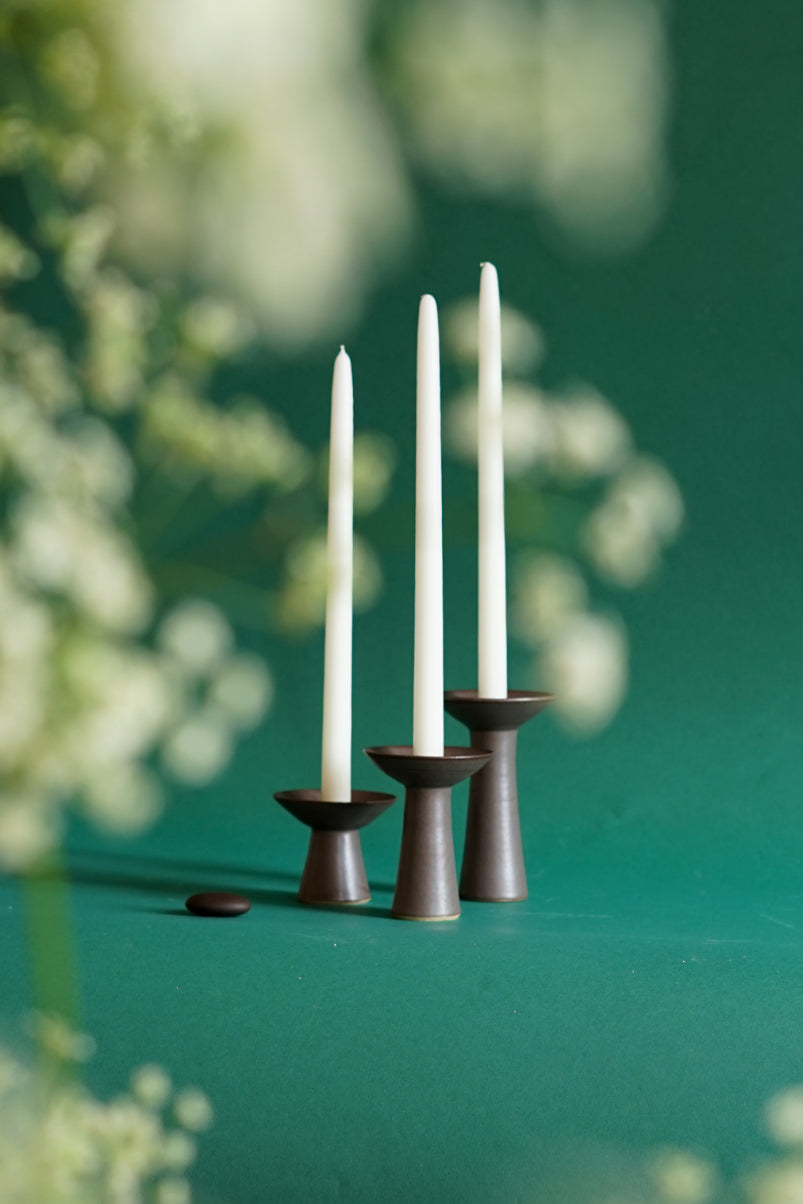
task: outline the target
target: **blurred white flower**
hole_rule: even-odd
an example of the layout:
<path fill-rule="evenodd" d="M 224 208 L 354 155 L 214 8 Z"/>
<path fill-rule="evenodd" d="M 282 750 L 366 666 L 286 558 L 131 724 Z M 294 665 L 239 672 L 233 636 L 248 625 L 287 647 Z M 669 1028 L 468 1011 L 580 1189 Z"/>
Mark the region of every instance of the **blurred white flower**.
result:
<path fill-rule="evenodd" d="M 588 603 L 588 589 L 582 574 L 574 562 L 564 557 L 548 553 L 529 553 L 517 558 L 512 594 L 512 604 L 515 626 L 519 635 L 529 643 L 534 644 L 556 632 L 568 618 L 584 612 Z"/>
<path fill-rule="evenodd" d="M 647 516 L 641 510 L 615 498 L 609 498 L 593 511 L 583 528 L 581 543 L 592 562 L 602 575 L 622 586 L 633 587 L 643 582 L 657 567 L 660 557 L 660 545 Z"/>
<path fill-rule="evenodd" d="M 591 387 L 578 388 L 565 398 L 552 400 L 550 407 L 556 438 L 556 462 L 558 469 L 567 475 L 583 479 L 609 475 L 620 468 L 631 449 L 631 436 L 625 421 L 611 405 Z"/>
<path fill-rule="evenodd" d="M 767 1129 L 775 1142 L 782 1146 L 803 1146 L 803 1086 L 796 1085 L 777 1094 L 767 1101 L 764 1111 Z"/>
<path fill-rule="evenodd" d="M 276 0 L 219 0 L 199 6 L 194 0 L 131 0 L 117 8 L 117 49 L 126 70 L 131 93 L 144 107 L 153 95 L 174 108 L 177 100 L 217 132 L 216 148 L 193 178 L 192 206 L 187 204 L 187 183 L 176 160 L 152 157 L 145 172 L 119 166 L 115 189 L 124 245 L 151 264 L 180 261 L 247 299 L 265 321 L 266 334 L 274 340 L 294 343 L 341 328 L 361 299 L 365 281 L 398 245 L 409 219 L 408 188 L 395 139 L 371 89 L 364 46 L 365 16 L 362 4 L 351 0 L 333 6 L 326 0 L 298 0 L 291 6 Z"/>
<path fill-rule="evenodd" d="M 61 1062 L 85 1062 L 94 1055 L 96 1047 L 95 1042 L 90 1035 L 77 1031 L 58 1014 L 36 1011 L 29 1018 L 28 1029 L 34 1035 L 39 1046 L 52 1057 Z"/>
<path fill-rule="evenodd" d="M 231 494 L 261 485 L 273 485 L 281 489 L 293 489 L 304 480 L 310 465 L 310 454 L 291 434 L 284 419 L 268 410 L 255 398 L 241 398 L 229 409 L 223 410 L 192 395 L 184 383 L 168 375 L 159 381 L 145 399 L 144 432 L 147 449 L 168 463 L 174 461 L 183 468 L 208 473 L 219 490 Z"/>
<path fill-rule="evenodd" d="M 173 1170 L 183 1170 L 190 1166 L 195 1159 L 197 1150 L 195 1141 L 184 1132 L 174 1131 L 166 1135 L 162 1144 L 162 1156 L 165 1166 Z"/>
<path fill-rule="evenodd" d="M 286 629 L 301 631 L 320 624 L 324 621 L 327 591 L 327 542 L 325 532 L 298 540 L 286 557 L 286 579 L 279 590 L 276 601 L 278 622 Z M 353 543 L 353 605 L 355 610 L 364 609 L 373 603 L 381 591 L 383 580 L 380 565 L 372 548 L 360 537 L 355 535 Z"/>
<path fill-rule="evenodd" d="M 152 605 L 152 589 L 131 547 L 122 534 L 112 530 L 86 526 L 80 537 L 81 543 L 73 546 L 74 556 L 70 576 L 70 591 L 77 606 L 102 626 L 117 632 L 137 632 L 143 629 L 151 615 Z"/>
<path fill-rule="evenodd" d="M 50 683 L 45 671 L 40 664 L 34 662 L 30 673 L 25 663 L 14 666 L 4 664 L 0 676 L 0 767 L 7 771 L 20 765 L 31 752 L 47 714 L 47 691 Z"/>
<path fill-rule="evenodd" d="M 188 306 L 183 316 L 182 326 L 185 336 L 193 347 L 216 358 L 227 356 L 241 348 L 253 335 L 253 326 L 244 313 L 231 303 L 218 298 L 206 296 L 197 299 Z"/>
<path fill-rule="evenodd" d="M 14 105 L 9 105 L 0 116 L 0 166 L 7 170 L 21 167 L 34 148 L 35 128 L 29 116 Z"/>
<path fill-rule="evenodd" d="M 508 0 L 489 5 L 480 0 L 430 0 L 410 6 L 395 51 L 401 83 L 397 97 L 406 113 L 417 152 L 435 173 L 497 194 L 524 193 L 546 207 L 556 225 L 584 245 L 609 250 L 634 246 L 647 235 L 663 209 L 666 169 L 667 55 L 662 7 L 651 0 L 635 5 L 624 0 L 547 0 L 537 8 Z"/>
<path fill-rule="evenodd" d="M 601 574 L 620 585 L 627 587 L 638 585 L 654 572 L 660 561 L 662 545 L 676 538 L 683 519 L 683 502 L 676 484 L 664 466 L 649 457 L 639 456 L 629 461 L 611 484 L 602 502 L 592 513 L 584 525 L 581 535 L 582 546 Z"/>
<path fill-rule="evenodd" d="M 671 1204 L 706 1204 L 713 1196 L 718 1184 L 718 1176 L 715 1166 L 709 1161 L 684 1150 L 667 1148 L 656 1151 L 650 1159 L 649 1166 L 650 1175 L 660 1193 L 662 1203 Z"/>
<path fill-rule="evenodd" d="M 5 867 L 12 870 L 23 869 L 33 864 L 51 848 L 59 830 L 53 816 L 45 810 L 40 799 L 30 796 L 0 793 L 0 860 Z"/>
<path fill-rule="evenodd" d="M 668 172 L 666 154 L 669 67 L 664 12 L 660 0 L 633 4 L 628 0 L 545 0 L 541 30 L 542 46 L 540 153 L 534 187 L 558 226 L 586 248 L 618 253 L 639 244 L 652 231 L 665 206 Z"/>
<path fill-rule="evenodd" d="M 163 1107 L 167 1103 L 172 1091 L 172 1083 L 170 1077 L 162 1066 L 152 1064 L 147 1064 L 138 1068 L 131 1076 L 131 1089 L 135 1098 L 148 1107 L 156 1109 Z"/>
<path fill-rule="evenodd" d="M 5 282 L 26 279 L 36 274 L 39 266 L 39 260 L 36 254 L 32 251 L 9 229 L 5 225 L 0 225 L 0 281 Z"/>
<path fill-rule="evenodd" d="M 654 458 L 644 455 L 632 457 L 610 485 L 609 497 L 617 502 L 643 514 L 658 537 L 663 541 L 669 542 L 677 537 L 684 518 L 684 505 L 680 491 L 674 479 L 664 465 Z"/>
<path fill-rule="evenodd" d="M 189 1182 L 184 1178 L 170 1175 L 165 1177 L 160 1181 L 155 1190 L 154 1204 L 190 1204 L 191 1198 L 191 1188 Z"/>
<path fill-rule="evenodd" d="M 145 625 L 151 613 L 151 589 L 132 547 L 118 530 L 94 516 L 81 512 L 62 497 L 47 497 L 30 493 L 18 503 L 12 521 L 14 562 L 23 576 L 35 585 L 62 592 L 96 622 L 115 631 L 137 631 Z"/>
<path fill-rule="evenodd" d="M 233 641 L 231 628 L 221 611 L 211 603 L 201 599 L 193 599 L 184 602 L 175 608 L 165 617 L 160 625 L 158 636 L 160 646 L 189 672 L 202 674 L 219 665 L 229 651 Z"/>
<path fill-rule="evenodd" d="M 353 500 L 355 513 L 362 514 L 375 510 L 385 498 L 390 487 L 397 459 L 395 445 L 389 437 L 376 432 L 357 432 L 354 437 L 353 460 Z"/>
<path fill-rule="evenodd" d="M 99 279 L 97 275 L 99 264 L 115 229 L 116 217 L 113 207 L 103 204 L 95 204 L 71 217 L 58 219 L 50 231 L 51 240 L 61 247 L 63 252 L 62 273 L 68 286 L 77 293 L 83 293 L 89 284 L 93 286 L 89 296 L 93 313 L 99 324 L 111 333 L 116 332 L 118 342 L 122 330 L 137 324 L 142 310 L 136 300 L 141 296 L 132 284 L 127 290 L 119 273 L 111 272 Z M 108 315 L 104 312 L 108 305 Z"/>
<path fill-rule="evenodd" d="M 69 104 L 78 109 L 87 109 L 95 101 L 100 65 L 95 49 L 84 31 L 78 27 L 67 29 L 56 35 L 45 49 L 40 65 L 44 75 L 59 88 L 63 97 Z"/>
<path fill-rule="evenodd" d="M 27 394 L 36 404 L 37 408 L 51 414 L 61 413 L 75 407 L 79 400 L 79 392 L 72 368 L 60 343 L 55 336 L 38 331 L 25 321 L 0 313 L 0 340 L 15 362 L 18 381 L 24 388 L 17 393 L 15 404 L 19 406 L 23 398 L 30 412 L 34 410 L 34 405 L 28 406 Z M 3 392 L 5 396 L 8 384 L 3 381 Z"/>
<path fill-rule="evenodd" d="M 216 708 L 208 707 L 203 711 L 197 712 L 170 733 L 163 747 L 163 758 L 165 765 L 175 777 L 188 784 L 201 785 L 210 781 L 222 771 L 228 763 L 233 751 L 231 729 L 224 715 Z"/>
<path fill-rule="evenodd" d="M 85 417 L 70 429 L 64 441 L 65 453 L 63 467 L 51 485 L 68 494 L 114 509 L 120 506 L 128 499 L 133 485 L 134 469 L 130 455 L 108 425 L 95 418 Z"/>
<path fill-rule="evenodd" d="M 162 801 L 159 788 L 152 774 L 137 764 L 127 762 L 100 768 L 89 776 L 84 789 L 82 799 L 85 811 L 96 822 L 107 830 L 122 834 L 135 833 L 153 822 L 160 810 Z"/>
<path fill-rule="evenodd" d="M 105 161 L 105 152 L 98 141 L 84 133 L 78 133 L 64 138 L 53 148 L 52 157 L 59 183 L 68 193 L 75 194 L 81 193 L 92 184 Z"/>
<path fill-rule="evenodd" d="M 503 445 L 506 473 L 510 476 L 520 475 L 536 464 L 548 462 L 553 454 L 555 443 L 555 430 L 551 410 L 547 405 L 542 392 L 530 385 L 514 381 L 505 383 L 503 403 Z M 448 405 L 445 416 L 445 436 L 452 449 L 463 458 L 476 460 L 478 443 L 477 410 L 477 389 L 466 389 Z"/>
<path fill-rule="evenodd" d="M 179 1123 L 184 1129 L 195 1132 L 199 1132 L 208 1129 L 213 1121 L 213 1109 L 206 1095 L 198 1089 L 188 1088 L 178 1093 L 174 1102 L 174 1113 Z"/>
<path fill-rule="evenodd" d="M 543 358 L 545 344 L 543 332 L 522 312 L 502 303 L 501 310 L 501 349 L 503 366 L 506 372 L 523 373 L 537 368 Z M 468 297 L 448 307 L 443 323 L 443 340 L 456 358 L 470 366 L 476 365 L 478 358 L 478 297 Z"/>
<path fill-rule="evenodd" d="M 623 629 L 610 619 L 592 613 L 570 616 L 544 643 L 540 659 L 540 671 L 547 688 L 556 694 L 554 709 L 573 726 L 582 731 L 590 733 L 604 726 L 620 706 L 625 693 L 627 678 L 627 645 Z"/>
<path fill-rule="evenodd" d="M 766 1165 L 752 1176 L 749 1181 L 749 1197 L 753 1204 L 803 1204 L 803 1161 L 796 1158 Z"/>
<path fill-rule="evenodd" d="M 228 659 L 222 666 L 212 681 L 209 690 L 209 700 L 223 712 L 234 726 L 247 728 L 255 726 L 261 719 L 270 704 L 273 693 L 273 680 L 262 660 L 255 655 L 239 654 Z"/>
<path fill-rule="evenodd" d="M 155 316 L 153 299 L 116 270 L 106 269 L 90 277 L 91 254 L 87 253 L 87 264 L 81 263 L 81 271 L 87 279 L 80 279 L 87 289 L 86 303 L 90 326 L 86 372 L 96 403 L 102 408 L 114 413 L 128 409 L 141 401 L 144 387 L 143 369 L 146 359 L 145 335 Z M 70 260 L 65 258 L 65 272 L 70 271 Z"/>

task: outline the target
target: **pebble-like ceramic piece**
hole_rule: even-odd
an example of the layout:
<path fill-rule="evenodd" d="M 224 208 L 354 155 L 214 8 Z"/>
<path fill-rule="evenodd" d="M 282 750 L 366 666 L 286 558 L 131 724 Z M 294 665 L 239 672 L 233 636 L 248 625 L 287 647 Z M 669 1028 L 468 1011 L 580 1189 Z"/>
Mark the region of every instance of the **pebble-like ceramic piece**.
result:
<path fill-rule="evenodd" d="M 250 910 L 251 905 L 249 900 L 243 896 L 234 893 L 210 891 L 196 894 L 188 898 L 185 905 L 188 910 L 195 915 L 219 917 L 231 917 L 243 914 Z"/>

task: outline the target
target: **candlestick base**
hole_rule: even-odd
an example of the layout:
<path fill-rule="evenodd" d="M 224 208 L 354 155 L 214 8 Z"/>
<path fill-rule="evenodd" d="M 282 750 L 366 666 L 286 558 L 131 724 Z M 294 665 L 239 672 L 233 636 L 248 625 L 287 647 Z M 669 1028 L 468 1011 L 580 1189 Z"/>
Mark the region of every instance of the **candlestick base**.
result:
<path fill-rule="evenodd" d="M 371 897 L 362 855 L 359 831 L 389 808 L 395 800 L 395 796 L 379 792 L 353 791 L 349 802 L 322 801 L 320 790 L 301 790 L 275 792 L 274 798 L 294 817 L 312 829 L 308 853 L 300 884 L 299 901 L 312 905 L 358 904 L 369 901 Z"/>
<path fill-rule="evenodd" d="M 446 747 L 443 756 L 416 756 L 410 746 L 381 746 L 363 750 L 384 773 L 405 785 L 404 822 L 396 887 L 391 911 L 395 918 L 424 921 L 457 919 L 461 912 L 457 879 L 451 821 L 451 787 L 483 768 L 491 756 L 490 752 L 467 748 Z"/>
<path fill-rule="evenodd" d="M 460 894 L 463 899 L 490 902 L 511 902 L 526 899 L 528 892 L 521 836 L 517 789 L 516 750 L 518 729 L 548 705 L 555 696 L 542 692 L 509 691 L 506 699 L 486 699 L 478 697 L 477 691 L 460 690 L 445 692 L 446 711 L 470 729 L 471 747 L 493 750 L 494 754 L 487 765 L 474 776 L 470 785 L 466 835 L 460 881 Z"/>

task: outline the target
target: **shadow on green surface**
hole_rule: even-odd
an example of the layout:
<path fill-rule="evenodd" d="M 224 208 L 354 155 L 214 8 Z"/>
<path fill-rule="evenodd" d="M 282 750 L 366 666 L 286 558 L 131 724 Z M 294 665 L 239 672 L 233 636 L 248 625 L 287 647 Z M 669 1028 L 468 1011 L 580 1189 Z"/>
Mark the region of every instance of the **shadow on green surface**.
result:
<path fill-rule="evenodd" d="M 71 855 L 66 878 L 72 886 L 108 888 L 151 894 L 188 895 L 200 890 L 228 888 L 235 877 L 275 879 L 297 883 L 298 875 L 285 871 L 251 870 L 198 862 L 179 862 L 149 855 L 134 855 L 122 852 L 82 853 Z M 295 889 L 249 885 L 242 886 L 254 906 L 280 907 L 306 911 L 315 910 L 353 914 L 356 910 L 361 916 L 388 917 L 390 909 L 376 906 L 326 905 L 318 909 L 299 902 Z M 159 914 L 194 918 L 184 908 L 157 906 L 148 909 Z M 375 890 L 393 890 L 389 887 L 372 884 Z"/>

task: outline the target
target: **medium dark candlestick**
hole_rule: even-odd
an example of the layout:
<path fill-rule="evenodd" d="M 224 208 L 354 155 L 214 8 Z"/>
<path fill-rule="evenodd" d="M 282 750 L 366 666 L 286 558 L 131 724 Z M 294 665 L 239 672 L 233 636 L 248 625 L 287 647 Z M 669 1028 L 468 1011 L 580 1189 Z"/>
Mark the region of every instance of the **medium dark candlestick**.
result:
<path fill-rule="evenodd" d="M 365 749 L 366 753 L 384 773 L 405 785 L 404 822 L 397 880 L 391 913 L 398 918 L 413 920 L 452 920 L 460 915 L 460 908 L 451 820 L 451 787 L 486 765 L 490 752 L 464 748 L 446 747 L 443 756 L 414 755 L 411 746 L 383 746 Z"/>

